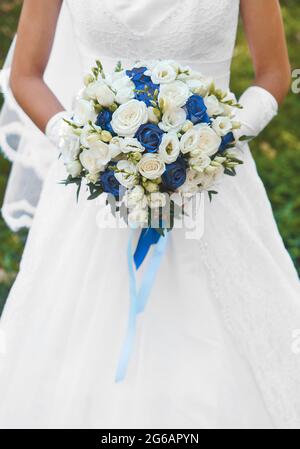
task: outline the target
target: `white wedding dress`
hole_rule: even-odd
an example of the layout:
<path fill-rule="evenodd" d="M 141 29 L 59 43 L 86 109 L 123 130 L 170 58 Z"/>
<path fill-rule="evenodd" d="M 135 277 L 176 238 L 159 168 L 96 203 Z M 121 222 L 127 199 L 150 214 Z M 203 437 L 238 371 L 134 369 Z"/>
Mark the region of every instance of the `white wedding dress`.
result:
<path fill-rule="evenodd" d="M 300 428 L 300 357 L 293 349 L 293 334 L 300 326 L 300 290 L 298 277 L 277 229 L 269 202 L 248 147 L 243 150 L 244 163 L 236 178 L 226 177 L 219 194 L 206 208 L 204 237 L 199 241 L 185 239 L 185 230 L 173 230 L 146 312 L 140 317 L 134 350 L 126 378 L 123 383 L 114 383 L 116 368 L 126 330 L 129 304 L 129 286 L 126 253 L 129 231 L 125 229 L 100 229 L 102 207 L 98 202 L 88 202 L 83 191 L 77 205 L 74 189 L 57 184 L 66 176 L 61 160 L 55 160 L 47 176 L 22 260 L 20 272 L 10 294 L 1 322 L 2 352 L 0 356 L 0 428 L 142 428 L 249 429 Z M 67 0 L 76 37 L 72 45 L 79 49 L 83 74 L 98 57 L 109 71 L 120 58 L 125 66 L 137 59 L 170 58 L 188 63 L 194 68 L 217 78 L 219 86 L 228 87 L 239 12 L 239 0 L 180 0 L 176 1 L 142 0 L 134 2 L 127 0 Z"/>

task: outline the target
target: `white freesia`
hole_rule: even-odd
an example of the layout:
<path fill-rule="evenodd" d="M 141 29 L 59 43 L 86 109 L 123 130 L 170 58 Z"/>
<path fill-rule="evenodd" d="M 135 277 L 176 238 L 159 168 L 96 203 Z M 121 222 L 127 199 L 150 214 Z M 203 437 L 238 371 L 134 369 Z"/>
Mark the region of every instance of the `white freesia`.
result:
<path fill-rule="evenodd" d="M 113 159 L 119 156 L 122 152 L 122 143 L 123 139 L 119 137 L 115 136 L 116 137 L 113 137 L 109 144 L 109 148 L 111 157 Z"/>
<path fill-rule="evenodd" d="M 143 156 L 141 160 L 138 164 L 138 169 L 141 175 L 147 179 L 152 180 L 159 178 L 164 172 L 166 168 L 165 164 L 159 155 L 157 154 L 148 153 Z"/>
<path fill-rule="evenodd" d="M 171 132 L 163 135 L 162 141 L 158 152 L 162 160 L 167 164 L 168 164 L 172 163 L 176 161 L 180 153 L 180 146 L 178 137 L 176 133 L 175 132 Z"/>
<path fill-rule="evenodd" d="M 145 192 L 142 186 L 138 185 L 131 190 L 126 193 L 124 200 L 124 201 L 127 208 L 132 209 L 136 208 L 139 209 L 143 209 L 147 207 L 147 198 L 145 194 Z"/>
<path fill-rule="evenodd" d="M 210 189 L 218 183 L 223 176 L 224 174 L 224 168 L 222 165 L 215 167 L 210 166 L 201 174 L 199 174 L 199 180 L 201 185 L 201 189 L 204 190 L 208 190 Z"/>
<path fill-rule="evenodd" d="M 203 76 L 201 73 L 190 71 L 187 75 L 183 74 L 179 76 L 179 79 L 183 79 L 186 83 L 191 91 L 195 94 L 196 94 L 200 95 L 204 97 L 209 93 L 213 80 L 212 78 Z"/>
<path fill-rule="evenodd" d="M 89 83 L 83 92 L 83 97 L 88 100 L 96 100 L 97 96 L 96 95 L 97 89 L 104 84 L 103 80 L 94 80 L 93 82 Z"/>
<path fill-rule="evenodd" d="M 194 194 L 200 191 L 200 186 L 202 178 L 202 176 L 196 171 L 191 168 L 187 169 L 187 175 L 185 183 L 181 186 L 180 186 L 178 190 L 180 193 L 193 195 Z"/>
<path fill-rule="evenodd" d="M 96 97 L 98 102 L 101 106 L 106 107 L 106 108 L 112 105 L 115 101 L 115 95 L 112 91 L 107 85 L 104 84 L 98 88 L 96 93 Z"/>
<path fill-rule="evenodd" d="M 95 111 L 94 107 L 92 103 L 86 100 L 82 99 L 77 99 L 75 102 L 73 120 L 75 124 L 79 126 L 83 126 L 90 121 L 94 122 L 96 119 L 97 115 Z"/>
<path fill-rule="evenodd" d="M 103 142 L 99 140 L 90 142 L 90 148 L 83 150 L 79 157 L 81 163 L 86 170 L 91 174 L 95 174 L 99 173 L 104 170 L 106 165 L 111 159 L 110 155 L 109 146 Z"/>
<path fill-rule="evenodd" d="M 159 123 L 159 118 L 158 114 L 155 113 L 155 108 L 150 106 L 149 108 L 148 106 L 148 119 L 150 123 L 157 124 Z M 159 114 L 159 110 L 157 110 L 158 112 Z"/>
<path fill-rule="evenodd" d="M 218 151 L 222 141 L 220 136 L 218 136 L 214 130 L 207 125 L 205 124 L 200 124 L 195 126 L 196 130 L 198 130 L 199 134 L 199 143 L 198 148 L 202 153 L 208 155 L 206 156 L 211 156 L 213 155 Z"/>
<path fill-rule="evenodd" d="M 134 187 L 137 183 L 137 169 L 136 165 L 129 161 L 125 160 L 122 160 L 117 163 L 117 169 L 120 171 L 115 173 L 115 176 L 119 183 L 128 189 L 130 189 Z"/>
<path fill-rule="evenodd" d="M 88 85 L 85 89 L 84 92 L 84 97 L 88 99 L 97 100 L 100 105 L 104 107 L 108 107 L 112 105 L 114 103 L 115 99 L 115 95 L 114 93 L 106 83 L 104 80 L 96 80 Z"/>
<path fill-rule="evenodd" d="M 171 131 L 175 132 L 179 132 L 182 128 L 186 121 L 186 113 L 184 109 L 180 108 L 173 109 L 171 108 L 165 111 L 162 117 L 162 121 L 159 124 L 159 126 L 163 131 L 167 132 Z"/>
<path fill-rule="evenodd" d="M 59 148 L 61 152 L 62 156 L 64 162 L 67 163 L 71 162 L 77 159 L 80 152 L 80 141 L 79 136 L 70 133 L 69 135 L 65 134 L 63 138 L 62 136 L 59 143 Z"/>
<path fill-rule="evenodd" d="M 171 83 L 161 85 L 159 97 L 159 102 L 164 105 L 164 108 L 180 108 L 185 105 L 190 95 L 190 91 L 188 85 L 182 81 L 178 80 Z"/>
<path fill-rule="evenodd" d="M 148 199 L 148 204 L 151 209 L 153 209 L 162 208 L 166 206 L 167 202 L 166 195 L 160 192 L 154 192 L 156 193 L 152 193 L 147 197 Z"/>
<path fill-rule="evenodd" d="M 139 141 L 135 138 L 123 138 L 125 139 L 121 140 L 121 151 L 126 154 L 126 153 L 130 153 L 132 152 L 136 153 L 137 152 L 142 153 L 146 150 L 145 149 Z"/>
<path fill-rule="evenodd" d="M 129 226 L 143 226 L 147 224 L 148 220 L 148 213 L 147 209 L 142 209 L 135 208 L 137 209 L 133 209 L 128 215 L 128 220 Z"/>
<path fill-rule="evenodd" d="M 151 79 L 154 84 L 161 84 L 170 83 L 176 80 L 177 74 L 177 72 L 174 66 L 167 61 L 161 61 L 155 66 L 151 72 Z"/>
<path fill-rule="evenodd" d="M 111 86 L 113 90 L 115 93 L 115 99 L 118 104 L 122 104 L 126 103 L 132 99 L 133 99 L 135 94 L 134 93 L 135 86 L 131 79 L 126 75 L 126 72 L 122 72 L 114 74 L 113 78 L 111 81 Z"/>
<path fill-rule="evenodd" d="M 203 154 L 189 159 L 189 166 L 197 172 L 201 173 L 210 165 L 211 161 L 210 157 L 204 154 Z"/>
<path fill-rule="evenodd" d="M 119 136 L 126 137 L 134 137 L 134 136 L 141 125 L 146 123 L 148 120 L 148 112 L 146 104 L 137 100 L 130 100 L 129 102 L 122 105 L 113 113 L 111 125 L 114 130 Z"/>
<path fill-rule="evenodd" d="M 74 178 L 78 177 L 81 173 L 83 168 L 80 162 L 78 161 L 73 161 L 68 163 L 67 162 L 66 167 L 67 173 L 73 177 Z"/>
<path fill-rule="evenodd" d="M 230 132 L 231 132 L 233 128 L 232 126 L 232 122 L 229 117 L 217 117 L 217 118 L 213 120 L 212 127 L 217 134 L 222 137 L 226 135 Z"/>
<path fill-rule="evenodd" d="M 80 141 L 81 145 L 87 148 L 88 146 L 89 148 L 88 139 L 92 134 L 95 134 L 95 129 L 100 135 L 101 131 L 101 127 L 94 125 L 93 129 L 90 125 L 85 125 L 80 131 Z"/>
<path fill-rule="evenodd" d="M 210 95 L 205 98 L 204 99 L 205 106 L 207 107 L 207 112 L 210 117 L 218 116 L 219 115 L 223 114 L 224 110 L 224 108 L 220 103 L 218 99 L 215 95 Z"/>

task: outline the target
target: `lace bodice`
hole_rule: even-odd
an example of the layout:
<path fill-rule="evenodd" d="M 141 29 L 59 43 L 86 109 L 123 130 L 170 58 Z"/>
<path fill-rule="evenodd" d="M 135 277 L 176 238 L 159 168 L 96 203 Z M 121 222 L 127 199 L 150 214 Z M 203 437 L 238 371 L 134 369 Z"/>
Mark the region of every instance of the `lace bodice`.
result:
<path fill-rule="evenodd" d="M 101 0 L 90 0 L 86 2 L 79 0 L 66 0 L 73 19 L 74 29 L 84 66 L 88 66 L 95 57 L 102 58 L 110 58 L 134 61 L 140 59 L 174 59 L 191 64 L 196 68 L 213 76 L 228 75 L 235 42 L 239 8 L 239 0 L 163 0 Z"/>

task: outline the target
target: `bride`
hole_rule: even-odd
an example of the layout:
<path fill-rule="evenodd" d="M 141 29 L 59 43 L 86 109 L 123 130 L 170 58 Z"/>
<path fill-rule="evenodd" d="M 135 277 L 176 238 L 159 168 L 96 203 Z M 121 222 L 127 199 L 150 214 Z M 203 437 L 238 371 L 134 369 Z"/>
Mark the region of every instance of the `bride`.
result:
<path fill-rule="evenodd" d="M 204 237 L 199 241 L 186 239 L 183 229 L 171 232 L 165 255 L 153 288 L 148 308 L 139 321 L 134 350 L 126 378 L 122 383 L 115 383 L 114 377 L 120 349 L 126 331 L 129 300 L 129 284 L 126 260 L 128 229 L 110 229 L 99 226 L 98 209 L 81 194 L 78 204 L 74 199 L 74 191 L 59 184 L 65 176 L 65 169 L 56 152 L 59 127 L 65 110 L 71 110 L 71 99 L 80 85 L 80 80 L 97 58 L 103 62 L 105 70 L 110 71 L 121 58 L 125 67 L 138 59 L 174 59 L 217 79 L 219 86 L 227 90 L 230 80 L 230 67 L 235 41 L 239 11 L 242 16 L 256 72 L 255 84 L 242 95 L 240 102 L 245 108 L 238 113 L 244 135 L 257 136 L 276 114 L 278 105 L 284 98 L 289 87 L 290 71 L 278 0 L 263 2 L 259 0 L 150 0 L 90 0 L 86 2 L 78 0 L 24 0 L 10 77 L 11 93 L 6 85 L 7 103 L 13 104 L 22 118 L 28 156 L 41 160 L 50 148 L 53 155 L 48 168 L 43 170 L 43 185 L 17 279 L 11 291 L 1 321 L 1 334 L 4 348 L 0 356 L 0 428 L 100 428 L 289 429 L 300 428 L 300 359 L 293 347 L 293 336 L 300 327 L 300 291 L 298 277 L 278 232 L 269 203 L 247 144 L 241 151 L 245 163 L 234 181 L 229 176 L 223 183 L 220 193 L 206 209 Z M 29 119 L 47 136 L 46 140 L 29 121 Z M 50 57 L 45 82 L 44 75 Z"/>

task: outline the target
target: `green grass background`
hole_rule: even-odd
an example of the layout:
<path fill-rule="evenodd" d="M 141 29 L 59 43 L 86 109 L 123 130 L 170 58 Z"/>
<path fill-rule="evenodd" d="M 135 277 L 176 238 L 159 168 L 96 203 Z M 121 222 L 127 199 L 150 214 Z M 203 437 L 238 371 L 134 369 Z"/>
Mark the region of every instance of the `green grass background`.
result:
<path fill-rule="evenodd" d="M 279 115 L 273 122 L 251 146 L 257 163 L 258 169 L 266 187 L 273 206 L 275 216 L 286 245 L 300 273 L 300 163 L 300 110 L 299 105 L 300 95 L 290 93 Z M 17 272 L 21 255 L 25 240 L 26 233 L 12 234 L 0 218 L 0 311 L 3 306 L 9 290 Z M 293 69 L 300 68 L 300 0 L 285 0 L 281 1 L 287 36 L 290 56 Z M 1 67 L 15 32 L 21 5 L 21 0 L 1 0 L 0 9 L 0 65 Z M 253 78 L 253 72 L 245 39 L 240 27 L 233 65 L 233 79 L 232 88 L 239 96 L 250 83 Z M 8 162 L 0 157 L 0 201 L 2 202 L 6 182 L 10 167 Z"/>

